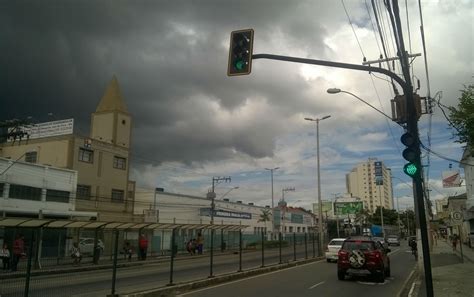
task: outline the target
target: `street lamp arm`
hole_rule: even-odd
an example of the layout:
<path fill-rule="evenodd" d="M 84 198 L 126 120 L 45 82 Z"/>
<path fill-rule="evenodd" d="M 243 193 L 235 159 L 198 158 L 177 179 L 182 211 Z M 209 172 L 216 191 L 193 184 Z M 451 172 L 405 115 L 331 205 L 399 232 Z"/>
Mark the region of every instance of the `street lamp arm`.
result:
<path fill-rule="evenodd" d="M 376 108 L 376 107 L 364 100 L 358 96 L 350 92 L 342 90 L 340 90 L 341 93 L 345 93 L 353 96 L 354 97 L 367 105 L 392 121 L 394 120 L 389 116 L 380 110 Z"/>
<path fill-rule="evenodd" d="M 299 63 L 309 64 L 339 68 L 349 69 L 370 72 L 374 72 L 383 74 L 388 76 L 394 79 L 404 90 L 407 89 L 407 84 L 403 80 L 403 79 L 396 74 L 388 70 L 378 67 L 366 66 L 362 65 L 345 63 L 329 61 L 310 59 L 278 55 L 268 54 L 253 54 L 251 59 L 268 59 Z"/>

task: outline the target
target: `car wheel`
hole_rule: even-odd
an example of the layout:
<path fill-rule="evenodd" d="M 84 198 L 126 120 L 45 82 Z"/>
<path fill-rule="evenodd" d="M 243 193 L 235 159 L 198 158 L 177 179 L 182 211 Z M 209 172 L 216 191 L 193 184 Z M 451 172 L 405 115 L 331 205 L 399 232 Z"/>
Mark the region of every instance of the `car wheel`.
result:
<path fill-rule="evenodd" d="M 385 276 L 388 277 L 392 276 L 391 275 L 391 272 L 390 265 L 389 265 L 386 270 L 385 272 Z"/>
<path fill-rule="evenodd" d="M 330 259 L 326 259 L 329 264 L 331 261 Z"/>
<path fill-rule="evenodd" d="M 341 270 L 338 270 L 337 272 L 338 280 L 345 280 L 345 271 Z"/>

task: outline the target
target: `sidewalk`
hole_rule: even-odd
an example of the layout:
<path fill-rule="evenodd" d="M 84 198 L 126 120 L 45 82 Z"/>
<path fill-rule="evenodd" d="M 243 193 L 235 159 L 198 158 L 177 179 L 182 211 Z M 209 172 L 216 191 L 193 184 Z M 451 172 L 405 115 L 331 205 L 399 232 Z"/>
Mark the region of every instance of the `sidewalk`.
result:
<path fill-rule="evenodd" d="M 432 247 L 431 258 L 434 296 L 439 297 L 474 297 L 474 250 L 463 244 L 463 253 L 464 263 L 461 259 L 460 246 L 458 246 L 456 251 L 453 251 L 451 246 L 445 240 L 438 240 L 437 245 Z M 417 296 L 422 297 L 426 296 L 426 291 L 424 285 L 423 278 L 419 286 L 420 289 Z"/>

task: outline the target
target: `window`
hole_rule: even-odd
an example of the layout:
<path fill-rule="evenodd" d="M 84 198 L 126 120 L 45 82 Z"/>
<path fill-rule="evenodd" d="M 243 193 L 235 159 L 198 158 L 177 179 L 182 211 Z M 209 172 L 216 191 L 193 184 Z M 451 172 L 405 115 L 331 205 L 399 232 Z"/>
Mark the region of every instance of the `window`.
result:
<path fill-rule="evenodd" d="M 112 197 L 112 202 L 123 202 L 124 200 L 124 192 L 123 190 L 119 190 L 113 189 L 111 199 Z"/>
<path fill-rule="evenodd" d="M 57 202 L 65 203 L 69 203 L 70 192 L 65 191 L 55 190 L 48 189 L 46 193 L 46 201 Z"/>
<path fill-rule="evenodd" d="M 79 151 L 79 161 L 90 163 L 93 163 L 93 152 L 92 150 L 88 150 L 83 148 L 80 148 Z"/>
<path fill-rule="evenodd" d="M 91 196 L 91 186 L 85 185 L 77 185 L 77 190 L 76 195 L 78 199 L 85 199 L 90 200 Z"/>
<path fill-rule="evenodd" d="M 41 195 L 42 189 L 38 188 L 20 185 L 10 184 L 9 195 L 10 198 L 21 199 L 28 200 L 41 201 Z"/>
<path fill-rule="evenodd" d="M 126 168 L 126 158 L 125 158 L 114 156 L 113 167 L 119 169 L 125 170 Z"/>
<path fill-rule="evenodd" d="M 26 152 L 25 155 L 25 162 L 34 163 L 38 162 L 37 161 L 37 152 L 35 151 L 31 151 L 33 152 Z"/>

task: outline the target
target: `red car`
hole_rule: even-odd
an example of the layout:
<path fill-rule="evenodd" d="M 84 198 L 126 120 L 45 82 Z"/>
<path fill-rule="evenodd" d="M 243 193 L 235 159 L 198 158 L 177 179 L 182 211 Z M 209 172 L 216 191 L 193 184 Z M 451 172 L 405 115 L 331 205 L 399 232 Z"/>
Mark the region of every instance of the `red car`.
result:
<path fill-rule="evenodd" d="M 360 237 L 356 238 L 349 238 L 345 240 L 338 254 L 337 270 L 338 280 L 344 280 L 346 275 L 369 276 L 374 277 L 377 282 L 383 283 L 386 277 L 390 277 L 390 260 L 387 254 L 390 252 L 390 249 L 384 247 L 377 241 L 369 237 Z"/>

